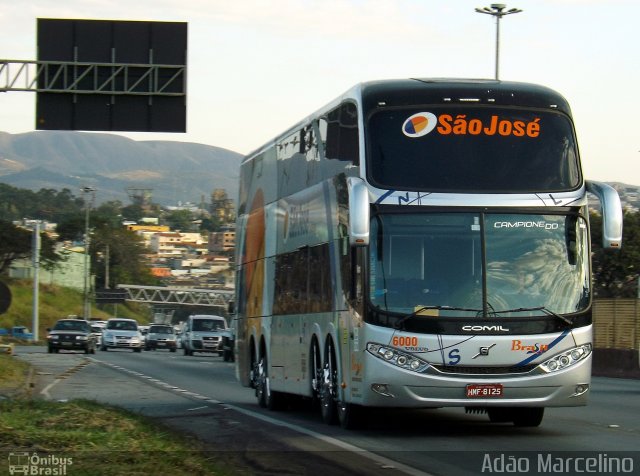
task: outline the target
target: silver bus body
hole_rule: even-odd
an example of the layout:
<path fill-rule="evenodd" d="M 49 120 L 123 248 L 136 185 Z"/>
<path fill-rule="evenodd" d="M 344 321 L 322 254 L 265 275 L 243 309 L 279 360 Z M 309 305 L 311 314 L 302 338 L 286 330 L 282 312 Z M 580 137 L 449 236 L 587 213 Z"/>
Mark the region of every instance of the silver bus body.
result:
<path fill-rule="evenodd" d="M 272 407 L 284 393 L 319 399 L 325 420 L 337 418 L 347 427 L 351 410 L 369 407 L 430 407 L 459 406 L 488 410 L 491 415 L 534 427 L 542 419 L 514 413 L 491 413 L 491 409 L 539 409 L 549 406 L 585 406 L 589 392 L 592 354 L 591 283 L 587 190 L 597 195 L 602 206 L 605 247 L 620 248 L 622 217 L 618 194 L 607 185 L 583 180 L 569 107 L 558 93 L 535 85 L 494 81 L 404 80 L 362 83 L 243 160 L 237 228 L 235 347 L 237 377 L 243 385 L 255 387 L 260 404 Z"/>

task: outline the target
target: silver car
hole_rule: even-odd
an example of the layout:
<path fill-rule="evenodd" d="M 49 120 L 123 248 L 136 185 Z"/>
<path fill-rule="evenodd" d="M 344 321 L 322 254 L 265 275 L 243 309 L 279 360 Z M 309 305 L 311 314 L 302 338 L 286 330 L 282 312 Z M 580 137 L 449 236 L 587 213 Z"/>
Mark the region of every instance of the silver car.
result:
<path fill-rule="evenodd" d="M 190 315 L 185 324 L 182 340 L 182 346 L 184 355 L 192 355 L 196 352 L 218 353 L 221 357 L 223 354 L 223 343 L 222 338 L 227 328 L 226 320 L 222 316 L 212 315 Z"/>
<path fill-rule="evenodd" d="M 124 348 L 131 349 L 135 352 L 141 352 L 143 345 L 143 340 L 139 330 L 137 321 L 132 319 L 118 318 L 113 318 L 108 320 L 102 334 L 101 350 L 105 351 L 116 348 Z"/>

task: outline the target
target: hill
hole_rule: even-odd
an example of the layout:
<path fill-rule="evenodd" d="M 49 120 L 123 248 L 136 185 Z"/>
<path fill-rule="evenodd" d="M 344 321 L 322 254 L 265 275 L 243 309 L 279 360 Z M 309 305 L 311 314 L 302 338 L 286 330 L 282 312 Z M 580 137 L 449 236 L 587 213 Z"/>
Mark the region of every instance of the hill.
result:
<path fill-rule="evenodd" d="M 82 315 L 84 298 L 81 292 L 69 288 L 52 285 L 41 284 L 39 298 L 39 333 L 41 340 L 46 334 L 46 328 L 53 326 L 57 320 L 73 314 Z M 6 314 L 0 315 L 0 328 L 10 328 L 15 325 L 23 325 L 31 329 L 32 325 L 33 301 L 33 285 L 31 281 L 2 278 L 11 291 L 12 297 L 11 304 Z M 148 306 L 138 303 L 127 302 L 116 306 L 112 304 L 92 305 L 91 317 L 99 319 L 107 319 L 113 316 L 113 311 L 117 310 L 117 316 L 137 319 L 140 324 L 149 322 L 151 318 L 151 310 Z"/>
<path fill-rule="evenodd" d="M 37 131 L 20 134 L 10 134 L 0 131 L 0 181 L 15 187 L 35 190 L 46 188 L 61 190 L 68 187 L 76 196 L 79 189 L 88 185 L 97 190 L 96 199 L 98 203 L 117 199 L 126 204 L 130 203 L 126 188 L 152 189 L 152 201 L 164 205 L 174 205 L 179 202 L 199 203 L 204 198 L 207 203 L 214 188 L 225 188 L 231 197 L 237 197 L 239 169 L 241 155 L 232 151 L 208 145 L 173 141 L 136 141 L 119 135 L 68 131 Z"/>

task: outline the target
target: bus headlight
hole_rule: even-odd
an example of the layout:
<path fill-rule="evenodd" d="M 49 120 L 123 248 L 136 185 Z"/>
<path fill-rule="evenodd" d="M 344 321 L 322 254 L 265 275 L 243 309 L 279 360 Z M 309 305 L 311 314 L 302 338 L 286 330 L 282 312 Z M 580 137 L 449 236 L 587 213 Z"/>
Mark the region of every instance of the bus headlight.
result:
<path fill-rule="evenodd" d="M 540 364 L 540 366 L 545 372 L 549 373 L 561 370 L 571 366 L 585 359 L 591 352 L 592 347 L 591 344 L 585 344 L 566 351 Z"/>
<path fill-rule="evenodd" d="M 367 343 L 367 351 L 374 356 L 403 369 L 420 373 L 425 371 L 428 367 L 429 363 L 411 354 L 403 352 L 395 348 L 375 343 Z"/>

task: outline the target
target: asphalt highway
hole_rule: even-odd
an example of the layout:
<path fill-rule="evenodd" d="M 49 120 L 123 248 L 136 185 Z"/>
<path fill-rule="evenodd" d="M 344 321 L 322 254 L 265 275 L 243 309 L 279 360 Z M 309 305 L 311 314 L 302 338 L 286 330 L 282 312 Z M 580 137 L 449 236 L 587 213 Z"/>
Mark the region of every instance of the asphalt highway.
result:
<path fill-rule="evenodd" d="M 491 424 L 486 415 L 465 414 L 464 409 L 388 410 L 371 412 L 362 430 L 349 431 L 322 423 L 318 411 L 303 403 L 295 404 L 283 411 L 273 412 L 258 407 L 253 390 L 237 384 L 233 365 L 210 353 L 185 356 L 180 352 L 156 351 L 137 353 L 125 350 L 98 352 L 94 355 L 68 352 L 47 355 L 45 347 L 17 347 L 17 356 L 32 363 L 36 369 L 34 395 L 51 400 L 86 398 L 120 406 L 161 420 L 175 430 L 195 434 L 223 457 L 250 468 L 250 474 L 307 474 L 312 475 L 383 474 L 468 475 L 488 473 L 549 474 L 583 474 L 593 467 L 600 474 L 626 474 L 630 464 L 635 474 L 640 474 L 640 380 L 597 377 L 593 379 L 590 403 L 585 407 L 547 409 L 541 426 L 536 428 L 518 428 L 510 424 Z"/>

